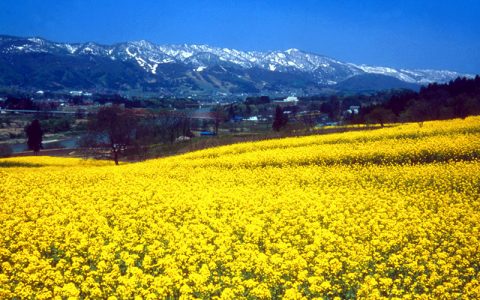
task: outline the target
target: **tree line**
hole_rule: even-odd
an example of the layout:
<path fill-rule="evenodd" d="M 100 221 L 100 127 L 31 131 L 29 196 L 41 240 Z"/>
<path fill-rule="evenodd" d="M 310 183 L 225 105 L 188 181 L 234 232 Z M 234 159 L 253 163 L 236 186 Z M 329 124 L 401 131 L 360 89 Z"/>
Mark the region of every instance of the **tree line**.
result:
<path fill-rule="evenodd" d="M 404 121 L 417 122 L 421 122 L 429 120 L 436 120 L 456 118 L 464 118 L 470 115 L 476 115 L 480 114 L 480 76 L 471 79 L 465 78 L 459 78 L 444 84 L 433 83 L 421 88 L 419 92 L 407 91 L 395 94 L 386 101 L 380 104 L 362 107 L 358 115 L 353 116 L 348 120 L 352 123 L 366 123 L 373 122 L 383 124 L 389 122 L 400 122 Z"/>
<path fill-rule="evenodd" d="M 185 111 L 175 110 L 154 111 L 129 109 L 119 105 L 102 106 L 95 115 L 90 116 L 87 125 L 87 133 L 80 139 L 79 146 L 85 149 L 100 149 L 104 152 L 108 150 L 117 165 L 121 155 L 146 156 L 151 146 L 161 144 L 172 144 L 180 137 L 190 138 L 194 136 L 191 129 L 195 126 L 206 127 L 204 122 L 209 122 L 213 129 L 213 133 L 217 135 L 220 124 L 227 120 L 235 120 L 236 115 L 243 117 L 259 113 L 270 114 L 271 100 L 266 96 L 247 98 L 243 104 L 218 105 L 210 111 L 211 120 L 192 120 Z M 340 95 L 304 97 L 300 99 L 309 111 L 318 111 L 327 115 L 332 119 L 342 119 L 350 123 L 380 123 L 383 127 L 384 123 L 409 121 L 420 122 L 439 119 L 460 118 L 480 114 L 480 76 L 471 79 L 458 78 L 445 84 L 432 83 L 416 92 L 407 90 L 382 92 L 371 95 L 342 96 Z M 70 126 L 67 122 L 43 122 L 41 129 L 38 120 L 25 129 L 28 139 L 28 147 L 36 153 L 40 150 L 42 133 L 62 131 Z M 290 121 L 284 111 L 295 112 L 295 107 L 277 107 L 271 112 L 272 130 L 279 131 Z M 309 128 L 315 126 L 316 120 L 312 114 L 303 114 L 300 120 Z M 361 106 L 358 114 L 345 115 L 345 109 L 352 105 Z"/>

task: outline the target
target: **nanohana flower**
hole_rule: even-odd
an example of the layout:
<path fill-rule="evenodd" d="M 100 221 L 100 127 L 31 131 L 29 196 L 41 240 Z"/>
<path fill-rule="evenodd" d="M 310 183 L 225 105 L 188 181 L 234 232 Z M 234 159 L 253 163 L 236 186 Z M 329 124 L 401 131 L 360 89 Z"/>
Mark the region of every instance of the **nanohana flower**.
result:
<path fill-rule="evenodd" d="M 480 299 L 480 160 L 480 117 L 470 117 L 463 120 L 425 122 L 424 126 L 406 124 L 380 129 L 237 144 L 189 153 L 183 155 L 114 167 L 111 162 L 53 157 L 19 157 L 0 160 L 0 299 L 25 298 L 48 299 L 155 299 L 174 298 L 239 299 L 243 298 L 280 299 L 426 298 Z"/>

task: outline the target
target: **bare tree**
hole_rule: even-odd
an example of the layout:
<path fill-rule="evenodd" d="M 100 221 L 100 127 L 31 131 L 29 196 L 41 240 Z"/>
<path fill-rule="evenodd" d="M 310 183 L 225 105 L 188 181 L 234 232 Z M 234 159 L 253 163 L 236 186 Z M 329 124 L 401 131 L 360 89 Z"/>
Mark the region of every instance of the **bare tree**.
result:
<path fill-rule="evenodd" d="M 215 135 L 218 135 L 218 130 L 221 123 L 221 122 L 225 121 L 225 119 L 227 116 L 224 109 L 221 105 L 217 105 L 212 109 L 211 113 L 214 123 L 214 129 Z"/>
<path fill-rule="evenodd" d="M 109 146 L 115 164 L 118 165 L 119 156 L 120 152 L 126 148 L 126 146 L 130 144 L 134 135 L 137 122 L 135 115 L 131 111 L 123 109 L 119 106 L 115 105 L 114 106 L 102 107 L 98 112 L 94 118 L 90 120 L 89 131 L 95 133 L 100 140 L 105 140 Z"/>
<path fill-rule="evenodd" d="M 391 110 L 386 109 L 382 107 L 376 107 L 365 117 L 372 122 L 374 122 L 379 123 L 383 128 L 385 124 L 386 123 L 394 121 L 395 117 L 395 116 Z"/>
<path fill-rule="evenodd" d="M 321 116 L 321 112 L 311 111 L 309 112 L 307 112 L 299 114 L 298 113 L 299 121 L 304 124 L 305 128 L 309 131 L 313 129 L 317 123 L 319 116 Z"/>

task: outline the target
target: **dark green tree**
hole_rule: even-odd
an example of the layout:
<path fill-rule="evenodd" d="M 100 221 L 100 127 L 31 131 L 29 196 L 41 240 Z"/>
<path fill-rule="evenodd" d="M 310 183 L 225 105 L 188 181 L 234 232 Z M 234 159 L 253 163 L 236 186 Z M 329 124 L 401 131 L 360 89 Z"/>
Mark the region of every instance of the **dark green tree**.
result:
<path fill-rule="evenodd" d="M 29 150 L 33 150 L 34 154 L 34 155 L 38 155 L 39 152 L 42 147 L 43 131 L 42 131 L 40 123 L 38 119 L 36 119 L 31 122 L 31 124 L 26 127 L 25 130 L 27 137 L 27 142 L 28 148 Z"/>
<path fill-rule="evenodd" d="M 246 117 L 250 117 L 251 113 L 252 115 L 252 110 L 250 105 L 247 104 L 246 107 L 245 111 L 245 115 Z"/>
<path fill-rule="evenodd" d="M 277 131 L 277 132 L 288 123 L 288 117 L 284 114 L 283 109 L 279 106 L 277 105 L 275 112 L 274 120 L 272 126 L 273 130 Z"/>
<path fill-rule="evenodd" d="M 421 127 L 423 126 L 423 122 L 432 119 L 430 115 L 431 111 L 431 106 L 425 101 L 421 99 L 420 100 L 414 101 L 410 104 L 406 111 L 402 114 L 402 118 L 407 121 L 414 122 L 418 122 L 419 126 Z"/>
<path fill-rule="evenodd" d="M 228 120 L 233 120 L 235 117 L 235 109 L 233 105 L 234 104 L 231 104 L 228 109 Z"/>

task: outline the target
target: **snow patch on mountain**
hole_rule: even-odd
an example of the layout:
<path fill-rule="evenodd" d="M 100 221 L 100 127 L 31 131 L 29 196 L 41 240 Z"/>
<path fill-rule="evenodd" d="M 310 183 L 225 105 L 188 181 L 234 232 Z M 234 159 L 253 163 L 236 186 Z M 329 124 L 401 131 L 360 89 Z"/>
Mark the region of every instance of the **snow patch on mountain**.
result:
<path fill-rule="evenodd" d="M 354 65 L 364 71 L 366 73 L 375 74 L 379 74 L 394 77 L 403 81 L 411 83 L 417 83 L 418 81 L 410 76 L 406 73 L 401 70 L 397 70 L 392 68 L 386 67 L 375 67 L 364 65 Z"/>
<path fill-rule="evenodd" d="M 159 64 L 157 63 L 155 63 L 152 67 L 151 71 L 153 75 L 154 74 L 157 74 L 157 69 Z"/>
<path fill-rule="evenodd" d="M 32 38 L 28 38 L 27 40 L 33 43 L 40 44 L 41 46 L 44 42 L 44 40 L 39 38 L 34 37 Z"/>
<path fill-rule="evenodd" d="M 74 46 L 69 44 L 64 44 L 64 46 L 68 51 L 70 54 L 74 54 L 77 50 L 79 48 L 78 46 Z M 60 47 L 63 45 L 59 45 Z"/>

